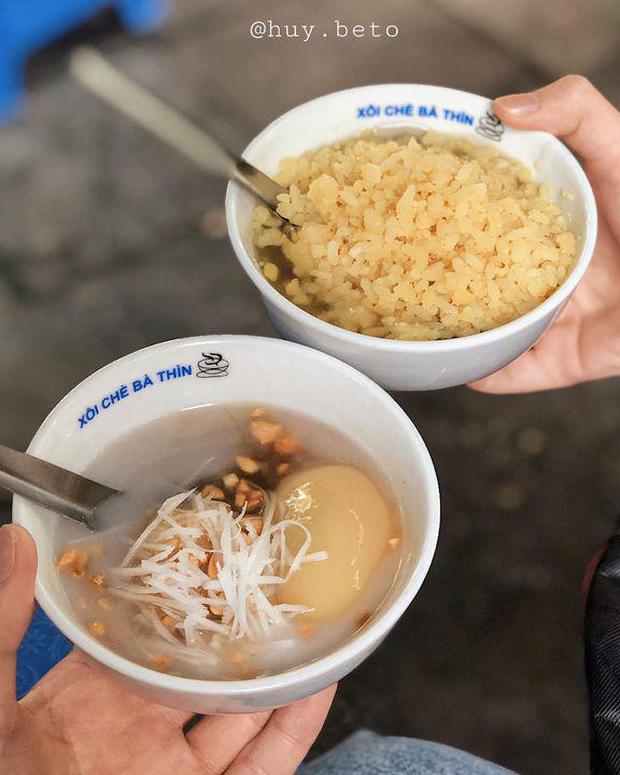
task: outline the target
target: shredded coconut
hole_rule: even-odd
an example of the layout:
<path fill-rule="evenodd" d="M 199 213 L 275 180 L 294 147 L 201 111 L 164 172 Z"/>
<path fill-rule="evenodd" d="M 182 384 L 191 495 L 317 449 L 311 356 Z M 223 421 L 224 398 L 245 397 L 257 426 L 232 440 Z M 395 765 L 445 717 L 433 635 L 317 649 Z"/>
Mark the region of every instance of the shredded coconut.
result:
<path fill-rule="evenodd" d="M 316 562 L 328 559 L 325 551 L 309 552 L 312 538 L 308 527 L 290 518 L 274 522 L 278 509 L 278 502 L 273 494 L 265 493 L 265 506 L 258 531 L 255 518 L 244 520 L 245 508 L 236 514 L 231 506 L 192 490 L 170 497 L 159 508 L 156 515 L 134 542 L 119 567 L 112 569 L 110 592 L 139 606 L 141 619 L 169 644 L 187 656 L 206 646 L 221 647 L 222 641 L 246 638 L 251 641 L 261 640 L 295 616 L 313 610 L 305 606 L 275 602 L 277 586 L 284 583 L 306 562 Z M 304 534 L 300 548 L 294 554 L 287 549 L 286 533 L 300 529 Z"/>

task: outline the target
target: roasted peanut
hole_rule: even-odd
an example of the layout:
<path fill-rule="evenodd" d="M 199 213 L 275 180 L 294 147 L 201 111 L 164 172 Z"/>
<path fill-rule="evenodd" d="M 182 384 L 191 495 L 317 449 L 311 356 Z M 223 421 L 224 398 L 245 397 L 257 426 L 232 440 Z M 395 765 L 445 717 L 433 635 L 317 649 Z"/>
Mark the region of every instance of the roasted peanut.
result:
<path fill-rule="evenodd" d="M 105 626 L 101 621 L 95 620 L 89 624 L 88 628 L 91 633 L 97 637 L 101 637 L 105 635 L 106 630 Z"/>
<path fill-rule="evenodd" d="M 87 568 L 88 560 L 88 555 L 86 551 L 82 550 L 78 550 L 77 555 L 78 555 L 74 570 L 74 575 L 82 577 L 85 573 Z"/>
<path fill-rule="evenodd" d="M 240 480 L 237 474 L 231 473 L 222 477 L 222 481 L 226 489 L 230 490 L 234 490 L 238 484 Z"/>
<path fill-rule="evenodd" d="M 282 427 L 280 424 L 266 420 L 260 419 L 256 419 L 251 422 L 250 430 L 253 437 L 261 444 L 265 446 L 273 443 L 282 431 Z"/>
<path fill-rule="evenodd" d="M 87 568 L 88 555 L 86 551 L 73 548 L 68 548 L 63 553 L 57 562 L 57 567 L 60 572 L 69 572 L 77 576 L 83 576 Z"/>
<path fill-rule="evenodd" d="M 171 663 L 171 659 L 169 656 L 161 654 L 157 654 L 150 657 L 150 662 L 155 668 L 162 669 L 166 667 Z"/>
<path fill-rule="evenodd" d="M 278 454 L 286 456 L 295 454 L 301 450 L 301 445 L 297 438 L 289 434 L 284 435 L 275 440 L 274 446 L 275 450 Z"/>
<path fill-rule="evenodd" d="M 77 557 L 77 550 L 73 549 L 66 549 L 60 557 L 57 562 L 57 567 L 60 572 L 63 572 L 72 570 Z"/>
<path fill-rule="evenodd" d="M 246 509 L 246 513 L 250 514 L 259 512 L 263 506 L 264 502 L 264 497 L 262 492 L 258 490 L 255 490 L 250 492 L 247 496 Z"/>
<path fill-rule="evenodd" d="M 218 570 L 217 566 L 220 561 L 220 557 L 219 553 L 212 553 L 209 559 L 207 567 L 207 575 L 212 579 L 217 578 Z"/>
<path fill-rule="evenodd" d="M 235 458 L 236 463 L 241 470 L 245 473 L 249 474 L 253 474 L 257 473 L 260 469 L 260 463 L 252 458 L 244 455 L 240 455 Z"/>
<path fill-rule="evenodd" d="M 212 484 L 207 484 L 202 488 L 201 493 L 202 497 L 210 497 L 214 500 L 223 500 L 225 496 L 222 489 Z"/>
<path fill-rule="evenodd" d="M 209 550 L 212 548 L 212 543 L 210 538 L 207 533 L 205 533 L 195 540 L 197 545 L 204 549 Z"/>
<path fill-rule="evenodd" d="M 241 480 L 237 489 L 235 497 L 235 506 L 240 509 L 246 506 L 246 512 L 254 513 L 262 507 L 264 500 L 264 496 L 261 490 L 252 486 L 245 480 Z"/>

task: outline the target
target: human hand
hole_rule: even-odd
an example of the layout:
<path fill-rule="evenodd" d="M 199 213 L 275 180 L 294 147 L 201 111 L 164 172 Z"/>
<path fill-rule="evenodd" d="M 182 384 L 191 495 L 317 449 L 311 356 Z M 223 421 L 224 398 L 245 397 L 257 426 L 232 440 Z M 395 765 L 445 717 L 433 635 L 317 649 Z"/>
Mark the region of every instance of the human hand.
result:
<path fill-rule="evenodd" d="M 503 122 L 515 128 L 548 131 L 564 141 L 581 159 L 594 190 L 599 214 L 599 231 L 593 259 L 589 268 L 557 321 L 532 348 L 503 369 L 471 385 L 474 389 L 494 393 L 515 393 L 557 388 L 620 374 L 620 114 L 584 77 L 570 75 L 534 92 L 503 97 L 495 100 L 494 111 Z"/>
<path fill-rule="evenodd" d="M 156 705 L 129 692 L 80 652 L 74 651 L 56 667 L 18 704 L 15 697 L 16 651 L 32 616 L 37 559 L 34 541 L 23 528 L 13 525 L 0 528 L 0 758 L 2 772 L 27 775 L 169 775 L 176 772 L 185 775 L 288 775 L 295 772 L 321 728 L 333 698 L 334 687 L 285 708 L 245 715 L 201 717 L 185 736 L 183 729 L 193 714 Z"/>

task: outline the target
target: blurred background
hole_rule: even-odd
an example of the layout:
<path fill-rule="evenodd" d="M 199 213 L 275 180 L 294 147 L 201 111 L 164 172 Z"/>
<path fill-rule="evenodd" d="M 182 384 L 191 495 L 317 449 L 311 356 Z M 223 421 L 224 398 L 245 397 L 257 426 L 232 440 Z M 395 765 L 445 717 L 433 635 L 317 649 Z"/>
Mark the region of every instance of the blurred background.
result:
<path fill-rule="evenodd" d="M 330 91 L 373 82 L 408 81 L 441 84 L 492 96 L 538 86 L 570 71 L 586 74 L 613 101 L 620 102 L 620 4 L 615 0 L 339 0 L 321 4 L 308 0 L 175 0 L 163 25 L 149 37 L 131 37 L 112 10 L 98 12 L 71 34 L 29 58 L 26 70 L 26 98 L 18 118 L 0 129 L 0 440 L 23 450 L 50 408 L 77 382 L 108 361 L 159 340 L 205 333 L 239 333 L 274 336 L 258 297 L 237 264 L 227 240 L 223 209 L 224 183 L 208 177 L 82 90 L 66 73 L 66 55 L 78 40 L 95 43 L 129 74 L 240 149 L 268 122 L 296 104 Z M 396 395 L 423 434 L 436 463 L 443 493 L 443 525 L 434 566 L 418 598 L 380 650 L 343 683 L 315 752 L 325 750 L 359 727 L 435 740 L 463 748 L 523 773 L 570 775 L 587 770 L 587 707 L 582 665 L 580 582 L 587 562 L 612 530 L 620 504 L 620 405 L 616 380 L 545 394 L 493 398 L 461 388 L 442 392 Z M 253 40 L 248 27 L 256 19 L 332 28 L 334 18 L 346 24 L 397 25 L 399 36 Z M 0 501 L 4 519 L 10 518 L 9 496 Z"/>

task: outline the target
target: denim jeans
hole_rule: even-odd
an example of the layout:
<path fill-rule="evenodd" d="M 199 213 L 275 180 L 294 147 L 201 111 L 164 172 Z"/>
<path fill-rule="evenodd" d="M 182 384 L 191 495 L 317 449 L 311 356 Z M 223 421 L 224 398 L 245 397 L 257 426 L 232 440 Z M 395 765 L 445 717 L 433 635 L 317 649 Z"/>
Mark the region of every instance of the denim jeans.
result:
<path fill-rule="evenodd" d="M 354 734 L 330 751 L 300 768 L 299 775 L 515 775 L 510 771 L 462 751 L 440 744 L 414 739 L 398 737 L 383 737 L 365 730 Z"/>

